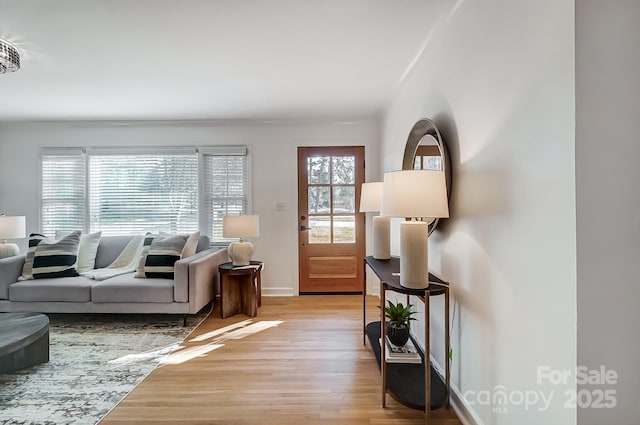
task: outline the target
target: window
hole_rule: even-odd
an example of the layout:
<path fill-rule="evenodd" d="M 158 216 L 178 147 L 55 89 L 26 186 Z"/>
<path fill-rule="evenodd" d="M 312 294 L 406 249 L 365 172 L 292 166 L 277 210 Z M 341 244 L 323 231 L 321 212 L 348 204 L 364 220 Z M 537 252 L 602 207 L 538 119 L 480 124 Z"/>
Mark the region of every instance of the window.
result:
<path fill-rule="evenodd" d="M 100 152 L 92 153 L 89 157 L 89 231 L 102 231 L 104 235 L 130 234 L 163 231 L 174 233 L 191 233 L 198 230 L 198 157 L 194 148 L 189 152 L 165 152 L 154 154 L 107 154 Z"/>
<path fill-rule="evenodd" d="M 42 154 L 42 233 L 52 236 L 56 230 L 69 231 L 80 229 L 91 232 L 102 231 L 104 235 L 130 234 L 163 231 L 174 233 L 190 233 L 200 229 L 214 242 L 225 242 L 222 236 L 222 216 L 226 214 L 243 214 L 247 212 L 248 203 L 247 152 L 246 147 L 219 147 L 215 148 L 137 149 L 125 149 L 93 148 L 85 150 L 67 151 L 47 149 Z"/>
<path fill-rule="evenodd" d="M 204 226 L 211 230 L 212 240 L 223 242 L 230 242 L 222 237 L 222 224 L 224 215 L 235 214 L 245 214 L 248 210 L 248 188 L 246 147 L 241 147 L 233 151 L 226 149 L 214 149 L 202 150 L 205 176 L 204 187 L 204 208 L 206 220 Z"/>
<path fill-rule="evenodd" d="M 54 235 L 56 230 L 68 232 L 83 228 L 85 220 L 86 204 L 86 164 L 83 150 L 57 150 L 50 149 L 48 153 L 42 156 L 41 167 L 42 184 L 41 189 L 41 232 L 46 235 Z"/>

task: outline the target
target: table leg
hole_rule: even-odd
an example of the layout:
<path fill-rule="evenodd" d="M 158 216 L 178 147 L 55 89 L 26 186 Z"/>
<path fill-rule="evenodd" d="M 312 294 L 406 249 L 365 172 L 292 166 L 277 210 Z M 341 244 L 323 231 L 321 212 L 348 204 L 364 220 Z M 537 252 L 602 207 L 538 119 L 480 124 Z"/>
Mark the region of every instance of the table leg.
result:
<path fill-rule="evenodd" d="M 257 289 L 255 272 L 252 272 L 248 275 L 244 275 L 242 279 L 237 283 L 241 285 L 241 293 L 240 300 L 242 313 L 250 317 L 256 317 L 257 313 Z"/>
<path fill-rule="evenodd" d="M 430 376 L 430 294 L 428 290 L 425 296 L 425 314 L 424 312 L 425 320 L 425 351 L 424 353 L 425 357 L 424 361 L 425 373 L 425 424 L 428 425 L 430 422 L 431 411 L 430 406 L 431 393 Z"/>
<path fill-rule="evenodd" d="M 382 408 L 386 408 L 386 362 L 385 358 L 386 354 L 386 338 L 385 315 L 384 307 L 386 304 L 386 293 L 384 283 L 381 282 L 380 287 L 381 306 L 380 310 L 381 336 L 380 346 L 381 350 L 381 360 L 380 358 L 382 381 L 382 392 L 381 396 L 382 404 Z"/>
<path fill-rule="evenodd" d="M 225 274 L 221 279 L 221 316 L 223 319 L 239 313 L 250 314 L 247 313 L 246 300 L 248 300 L 247 294 L 247 286 L 253 287 L 252 282 L 248 282 L 249 276 L 245 275 L 231 275 Z M 252 299 L 255 303 L 255 289 Z"/>
<path fill-rule="evenodd" d="M 257 291 L 258 307 L 260 307 L 262 303 L 261 302 L 261 272 L 262 266 L 260 266 L 260 267 L 257 271 Z"/>
<path fill-rule="evenodd" d="M 445 334 L 445 347 L 446 377 L 445 375 L 447 392 L 446 405 L 447 409 L 451 408 L 450 407 L 450 369 L 451 367 L 449 354 L 450 352 L 450 306 L 449 304 L 450 300 L 450 296 L 449 287 L 447 287 L 445 291 L 445 327 L 446 325 Z"/>
<path fill-rule="evenodd" d="M 224 319 L 225 317 L 224 311 L 225 305 L 225 289 L 224 278 L 221 272 L 219 274 L 220 295 L 220 306 L 221 318 Z"/>
<path fill-rule="evenodd" d="M 366 345 L 366 324 L 367 326 L 366 319 L 366 271 L 367 265 L 366 267 L 366 262 L 363 263 L 364 272 L 363 277 L 364 275 L 364 279 L 363 300 L 363 345 L 367 346 Z"/>

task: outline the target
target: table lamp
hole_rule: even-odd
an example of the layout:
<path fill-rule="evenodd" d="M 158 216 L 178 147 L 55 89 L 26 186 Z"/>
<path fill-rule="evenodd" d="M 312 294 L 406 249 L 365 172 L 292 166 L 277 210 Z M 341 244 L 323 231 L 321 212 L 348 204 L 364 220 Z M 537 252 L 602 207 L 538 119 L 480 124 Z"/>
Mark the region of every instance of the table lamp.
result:
<path fill-rule="evenodd" d="M 0 215 L 0 258 L 11 257 L 19 254 L 19 248 L 17 244 L 11 243 L 7 243 L 7 239 L 20 239 L 26 237 L 26 216 L 12 216 Z"/>
<path fill-rule="evenodd" d="M 391 258 L 390 251 L 390 217 L 382 216 L 377 215 L 373 217 L 372 228 L 373 226 L 373 258 L 381 260 L 387 260 Z M 383 182 L 370 182 L 368 183 L 363 183 L 361 189 L 360 212 L 378 212 L 381 210 Z"/>
<path fill-rule="evenodd" d="M 385 173 L 384 177 L 382 209 L 381 213 L 386 216 L 403 217 L 407 220 L 400 224 L 400 284 L 408 288 L 423 289 L 429 287 L 428 272 L 428 222 L 434 218 L 444 218 L 449 216 L 445 176 L 443 171 L 435 170 L 405 170 Z"/>
<path fill-rule="evenodd" d="M 245 242 L 244 238 L 259 236 L 259 215 L 228 215 L 223 217 L 223 238 L 239 238 L 239 242 L 234 242 L 229 245 L 228 250 L 228 254 L 231 259 L 234 266 L 245 266 L 250 264 L 251 258 L 254 251 L 253 243 Z"/>

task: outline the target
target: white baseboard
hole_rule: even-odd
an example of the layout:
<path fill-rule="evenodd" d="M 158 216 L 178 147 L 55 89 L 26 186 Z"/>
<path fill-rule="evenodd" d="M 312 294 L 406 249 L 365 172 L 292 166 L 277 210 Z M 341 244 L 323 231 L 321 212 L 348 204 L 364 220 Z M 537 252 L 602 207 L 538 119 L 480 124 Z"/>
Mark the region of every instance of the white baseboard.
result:
<path fill-rule="evenodd" d="M 293 289 L 289 287 L 262 287 L 262 295 L 266 297 L 286 297 L 293 296 L 297 295 Z"/>
<path fill-rule="evenodd" d="M 468 404 L 464 399 L 460 393 L 457 387 L 451 385 L 451 405 L 454 411 L 460 420 L 464 425 L 484 425 L 484 422 L 480 419 L 472 408 Z"/>
<path fill-rule="evenodd" d="M 457 416 L 464 425 L 484 425 L 484 423 L 477 415 L 471 407 L 464 399 L 459 390 L 455 385 L 451 384 L 451 394 L 450 396 L 451 406 Z M 431 355 L 430 357 L 431 363 L 434 368 L 443 378 L 445 375 L 444 371 Z"/>

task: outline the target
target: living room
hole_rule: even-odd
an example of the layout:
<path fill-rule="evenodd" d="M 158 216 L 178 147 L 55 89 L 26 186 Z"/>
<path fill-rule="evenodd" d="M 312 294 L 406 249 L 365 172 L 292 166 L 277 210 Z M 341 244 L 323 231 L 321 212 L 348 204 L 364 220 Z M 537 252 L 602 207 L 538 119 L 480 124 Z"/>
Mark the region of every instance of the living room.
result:
<path fill-rule="evenodd" d="M 310 309 L 314 296 L 299 296 L 297 147 L 309 146 L 365 146 L 366 181 L 382 181 L 386 172 L 400 169 L 407 136 L 416 121 L 429 117 L 439 126 L 451 154 L 453 184 L 449 206 L 450 215 L 429 238 L 429 270 L 452 284 L 452 409 L 464 424 L 637 424 L 636 394 L 638 345 L 631 336 L 638 314 L 632 266 L 639 253 L 634 207 L 638 206 L 635 127 L 640 64 L 635 51 L 639 10 L 635 1 L 546 1 L 523 4 L 505 0 L 444 2 L 301 2 L 271 1 L 263 2 L 131 2 L 65 1 L 54 5 L 36 1 L 0 1 L 0 37 L 16 46 L 21 54 L 21 69 L 0 76 L 0 213 L 27 217 L 27 233 L 41 232 L 41 157 L 43 148 L 143 148 L 247 146 L 250 188 L 248 212 L 260 215 L 260 236 L 252 240 L 256 258 L 265 262 L 262 278 L 263 305 L 256 318 L 276 316 L 290 298 Z M 569 401 L 565 395 L 611 388 L 539 379 L 539 367 L 572 372 L 580 365 L 617 371 L 616 408 L 598 408 Z M 511 395 L 533 390 L 556 395 L 546 408 L 528 407 L 513 399 L 503 411 L 478 396 L 500 387 Z M 423 417 L 395 407 L 390 416 L 327 418 L 325 423 L 423 423 Z M 431 357 L 444 370 L 442 300 L 432 301 Z M 391 254 L 400 254 L 399 221 L 392 222 Z M 209 423 L 261 423 L 259 414 L 242 422 L 211 417 Z M 367 293 L 378 296 L 378 281 L 367 273 Z M 371 213 L 367 217 L 367 254 L 372 252 Z M 425 330 L 423 319 L 413 326 L 416 336 Z M 358 321 L 354 320 L 353 338 L 360 338 Z M 27 238 L 15 241 L 25 253 Z M 377 404 L 381 394 L 367 393 Z"/>

